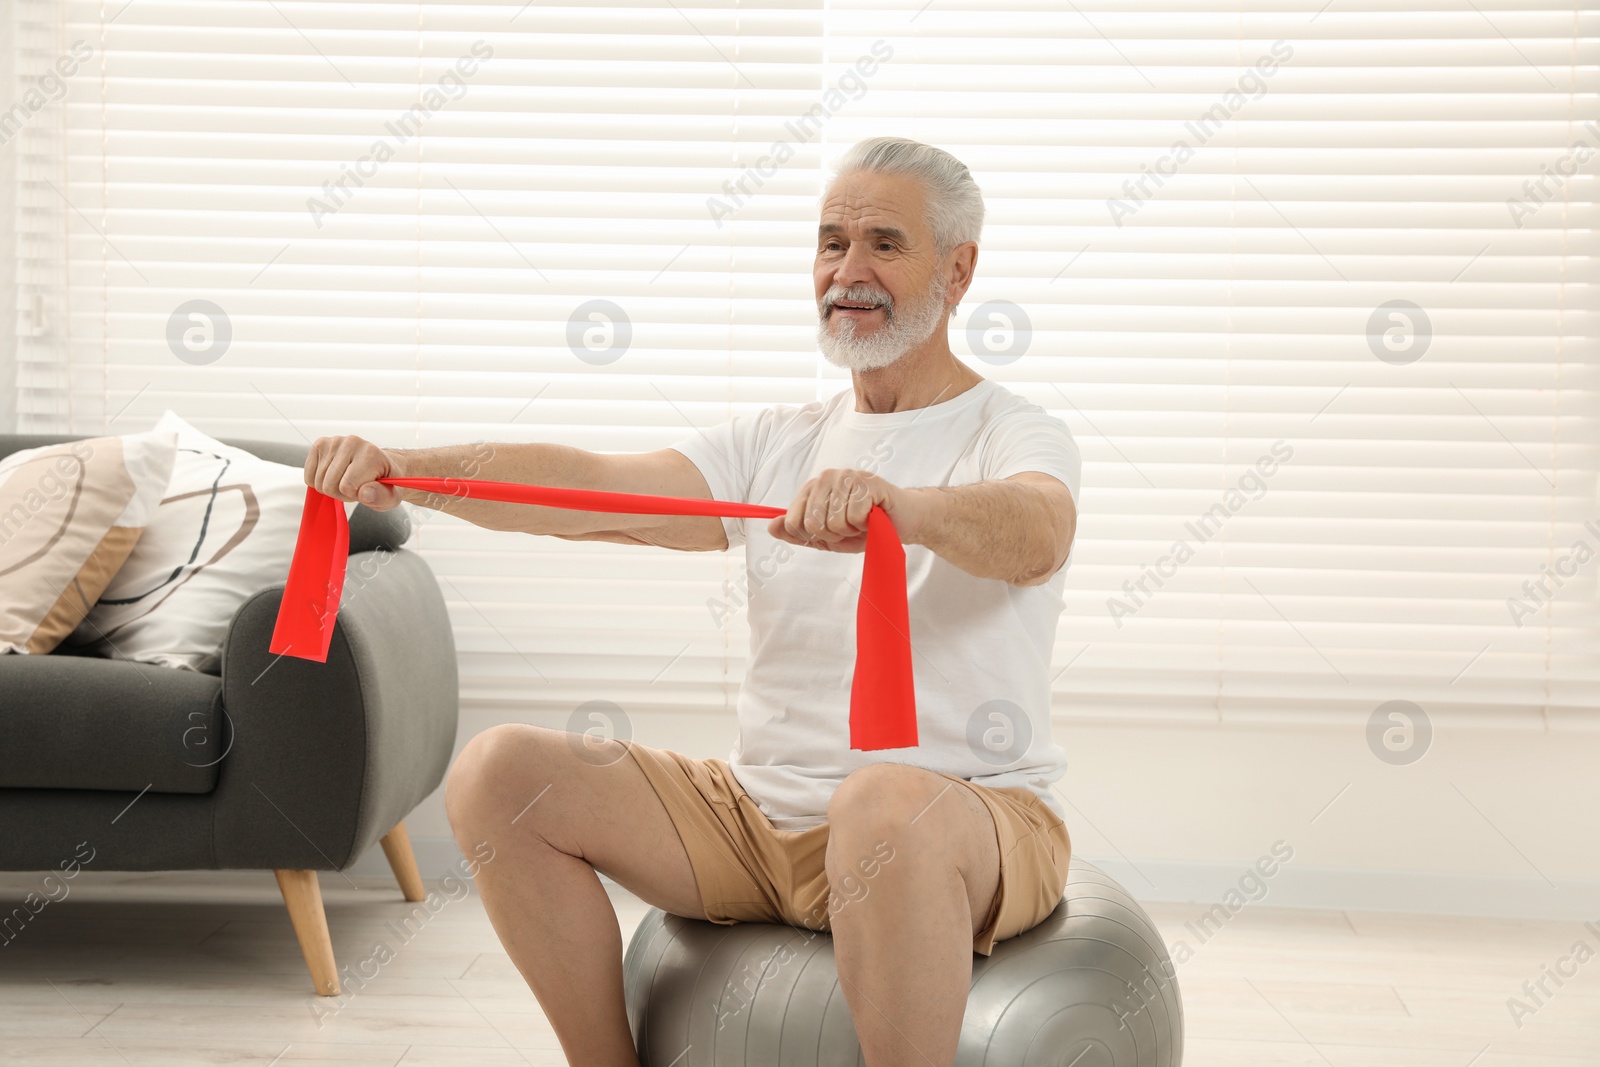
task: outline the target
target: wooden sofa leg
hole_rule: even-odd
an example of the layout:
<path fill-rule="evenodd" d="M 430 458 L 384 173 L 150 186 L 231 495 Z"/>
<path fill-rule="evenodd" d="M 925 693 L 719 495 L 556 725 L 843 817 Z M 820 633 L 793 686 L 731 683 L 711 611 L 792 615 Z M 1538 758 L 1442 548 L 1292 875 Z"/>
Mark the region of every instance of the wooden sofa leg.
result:
<path fill-rule="evenodd" d="M 381 844 L 406 900 L 412 902 L 422 901 L 426 895 L 405 826 L 402 820 L 381 839 Z"/>
<path fill-rule="evenodd" d="M 328 927 L 316 872 L 312 870 L 280 870 L 274 872 L 316 991 L 321 996 L 339 996 L 341 991 Z"/>

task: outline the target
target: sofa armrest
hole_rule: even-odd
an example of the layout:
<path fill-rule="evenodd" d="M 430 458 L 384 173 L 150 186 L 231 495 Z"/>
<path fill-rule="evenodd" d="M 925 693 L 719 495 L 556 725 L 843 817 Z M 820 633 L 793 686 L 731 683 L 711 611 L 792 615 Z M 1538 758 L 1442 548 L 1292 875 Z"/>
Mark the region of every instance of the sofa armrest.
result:
<path fill-rule="evenodd" d="M 345 869 L 440 784 L 452 754 L 458 719 L 458 682 L 454 640 L 446 607 L 432 571 L 415 551 L 382 549 L 351 555 L 339 613 L 325 664 L 267 652 L 284 587 L 261 591 L 239 608 L 222 654 L 223 703 L 233 735 L 219 772 L 213 833 L 218 868 Z"/>

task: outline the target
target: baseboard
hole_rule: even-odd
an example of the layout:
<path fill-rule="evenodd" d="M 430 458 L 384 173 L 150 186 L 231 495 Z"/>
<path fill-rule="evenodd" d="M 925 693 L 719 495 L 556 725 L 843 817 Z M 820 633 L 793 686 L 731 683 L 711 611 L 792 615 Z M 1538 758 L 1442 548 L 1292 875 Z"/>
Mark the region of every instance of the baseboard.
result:
<path fill-rule="evenodd" d="M 436 883 L 447 874 L 456 878 L 460 878 L 463 855 L 453 838 L 440 836 L 421 836 L 411 835 L 410 841 L 420 874 L 425 883 Z M 385 855 L 380 845 L 374 845 L 346 871 L 354 876 L 393 876 Z"/>
<path fill-rule="evenodd" d="M 1222 902 L 1231 888 L 1260 906 L 1476 916 L 1525 919 L 1600 921 L 1600 882 L 1570 882 L 1553 886 L 1537 877 L 1469 875 L 1299 866 L 1292 862 L 1280 865 L 1270 878 L 1260 879 L 1264 892 L 1248 880 L 1241 891 L 1238 885 L 1247 868 L 1243 863 L 1207 863 L 1143 860 L 1135 864 L 1121 858 L 1084 855 L 1118 880 L 1137 899 L 1144 902 L 1213 904 Z M 446 837 L 412 837 L 412 844 L 423 879 L 432 883 L 447 873 L 457 873 L 461 855 L 453 839 Z M 375 846 L 350 869 L 351 874 L 381 876 L 390 874 L 382 851 Z"/>
<path fill-rule="evenodd" d="M 1205 907 L 1225 901 L 1230 890 L 1253 906 L 1346 910 L 1522 919 L 1600 921 L 1600 881 L 1575 881 L 1552 885 L 1537 876 L 1507 876 L 1301 866 L 1293 862 L 1278 866 L 1271 878 L 1242 880 L 1248 868 L 1244 863 L 1203 863 L 1145 860 L 1132 863 L 1120 857 L 1087 857 L 1120 882 L 1137 900 L 1166 903 L 1194 903 Z"/>

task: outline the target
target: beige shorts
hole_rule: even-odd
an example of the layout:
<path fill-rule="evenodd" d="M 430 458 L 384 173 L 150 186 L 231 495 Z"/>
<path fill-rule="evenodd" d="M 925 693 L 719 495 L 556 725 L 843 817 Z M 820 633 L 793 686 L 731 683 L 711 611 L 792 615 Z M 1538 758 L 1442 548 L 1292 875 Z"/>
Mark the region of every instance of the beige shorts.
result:
<path fill-rule="evenodd" d="M 797 831 L 778 830 L 739 784 L 724 759 L 697 759 L 625 740 L 628 751 L 661 798 L 686 849 L 700 893 L 705 918 L 714 923 L 769 922 L 827 932 L 829 885 L 824 867 L 828 824 Z M 993 815 L 1000 855 L 999 890 L 983 929 L 973 939 L 973 952 L 990 956 L 993 944 L 1028 930 L 1050 915 L 1063 896 L 1070 853 L 1070 840 L 1061 819 L 1028 788 L 988 788 L 942 772 L 935 772 L 972 791 Z"/>

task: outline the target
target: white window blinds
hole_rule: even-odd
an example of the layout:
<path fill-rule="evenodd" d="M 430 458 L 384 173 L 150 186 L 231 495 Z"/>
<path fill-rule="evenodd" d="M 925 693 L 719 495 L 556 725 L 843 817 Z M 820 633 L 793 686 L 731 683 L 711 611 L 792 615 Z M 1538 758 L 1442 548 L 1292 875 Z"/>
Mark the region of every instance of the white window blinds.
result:
<path fill-rule="evenodd" d="M 17 3 L 20 92 L 61 57 L 92 53 L 10 140 L 19 162 L 19 421 L 23 429 L 131 433 L 172 407 L 213 435 L 292 439 L 353 432 L 392 446 L 545 439 L 603 451 L 653 450 L 739 411 L 822 398 L 848 382 L 815 353 L 809 269 L 822 173 L 858 137 L 897 132 L 942 145 L 973 167 L 990 208 L 976 282 L 952 328 L 952 346 L 976 368 L 1063 417 L 1085 455 L 1080 531 L 1056 655 L 1058 713 L 1208 719 L 1347 714 L 1405 698 L 1433 713 L 1559 718 L 1595 708 L 1597 504 L 1594 249 L 1600 15 L 1528 3 L 1098 3 L 863 2 L 492 6 L 142 1 L 126 5 Z M 635 716 L 665 709 L 726 711 L 743 668 L 741 559 L 519 537 L 434 518 L 416 538 L 452 605 L 467 703 L 524 713 L 610 699 Z M 228 327 L 226 351 L 203 329 L 183 348 L 191 301 Z"/>

